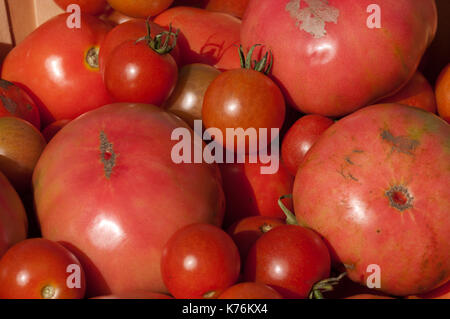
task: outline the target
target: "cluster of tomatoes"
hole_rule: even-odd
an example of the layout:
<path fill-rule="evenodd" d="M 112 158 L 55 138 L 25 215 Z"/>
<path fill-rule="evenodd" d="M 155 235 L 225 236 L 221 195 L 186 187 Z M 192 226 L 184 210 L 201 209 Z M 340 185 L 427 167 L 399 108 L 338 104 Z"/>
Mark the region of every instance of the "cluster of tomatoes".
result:
<path fill-rule="evenodd" d="M 424 55 L 437 33 L 436 1 L 380 0 L 382 30 L 366 25 L 370 1 L 334 0 L 192 0 L 186 1 L 54 0 L 61 8 L 74 10 L 48 20 L 14 48 L 0 66 L 0 298 L 109 298 L 182 299 L 385 298 L 448 298 L 450 293 L 450 225 L 449 212 L 450 112 L 450 65 L 444 66 L 434 88 L 417 67 L 431 62 Z M 232 162 L 174 163 L 174 132 L 181 127 L 191 133 L 199 120 L 219 145 L 215 150 Z M 240 140 L 229 132 L 254 130 L 258 139 L 253 149 L 247 148 L 251 138 Z M 243 145 L 244 163 L 227 156 Z M 267 159 L 278 162 L 274 171 L 264 175 Z M 263 130 L 270 132 L 267 140 L 260 137 Z M 224 142 L 236 138 L 231 148 Z M 79 19 L 80 25 L 68 23 Z"/>

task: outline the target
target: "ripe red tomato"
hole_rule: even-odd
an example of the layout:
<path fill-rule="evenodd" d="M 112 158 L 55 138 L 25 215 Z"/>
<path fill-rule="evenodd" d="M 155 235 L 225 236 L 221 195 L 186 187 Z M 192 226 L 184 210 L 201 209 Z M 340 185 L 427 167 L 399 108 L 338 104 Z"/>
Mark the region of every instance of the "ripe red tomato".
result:
<path fill-rule="evenodd" d="M 161 106 L 167 99 L 174 89 L 177 81 L 178 68 L 175 61 L 168 51 L 176 44 L 176 39 L 177 35 L 173 34 L 172 42 L 167 48 L 161 41 L 158 45 L 157 37 L 137 42 L 133 40 L 126 41 L 116 47 L 109 56 L 105 64 L 104 77 L 105 84 L 108 91 L 115 100 L 119 102 L 127 102 L 146 103 Z"/>
<path fill-rule="evenodd" d="M 433 290 L 423 294 L 411 296 L 406 297 L 409 299 L 450 299 L 450 281 L 447 282 L 447 283 Z"/>
<path fill-rule="evenodd" d="M 381 286 L 379 290 L 387 294 L 399 296 L 424 293 L 446 282 L 450 276 L 450 223 L 448 216 L 450 209 L 449 167 L 450 159 L 449 145 L 450 137 L 450 126 L 434 114 L 412 107 L 396 104 L 383 104 L 364 108 L 340 120 L 327 130 L 308 153 L 297 173 L 293 191 L 294 209 L 297 219 L 321 234 L 336 254 L 340 262 L 346 265 L 349 278 L 365 286 L 373 273 L 371 265 L 377 265 L 380 269 Z"/>
<path fill-rule="evenodd" d="M 8 178 L 12 184 L 19 193 L 24 194 L 31 189 L 31 180 L 33 171 L 40 156 L 46 146 L 46 142 L 43 136 L 35 126 L 24 120 L 16 117 L 0 117 L 0 169 Z"/>
<path fill-rule="evenodd" d="M 97 15 L 105 11 L 107 7 L 107 3 L 106 0 L 54 0 L 55 3 L 64 10 L 66 10 L 69 5 L 72 4 L 76 4 L 80 6 L 81 12 L 93 15 Z"/>
<path fill-rule="evenodd" d="M 281 155 L 283 162 L 291 175 L 295 176 L 297 170 L 304 158 L 306 154 L 313 145 L 326 129 L 334 123 L 332 119 L 319 115 L 307 115 L 302 117 L 294 123 L 283 138 L 281 149 Z"/>
<path fill-rule="evenodd" d="M 450 62 L 441 72 L 436 83 L 436 88 L 435 88 L 437 104 L 438 114 L 445 120 L 450 124 Z"/>
<path fill-rule="evenodd" d="M 434 0 L 413 1 L 409 0 L 381 0 L 376 2 L 369 0 L 354 1 L 350 0 L 305 1 L 295 0 L 250 0 L 242 22 L 241 42 L 244 47 L 249 47 L 256 43 L 263 44 L 272 50 L 276 59 L 272 74 L 282 89 L 289 104 L 303 112 L 336 117 L 348 114 L 383 97 L 390 95 L 409 81 L 416 70 L 424 52 L 434 38 L 437 27 L 437 12 Z M 381 19 L 380 25 L 376 25 L 375 16 Z M 375 66 L 374 61 L 384 61 Z"/>
<path fill-rule="evenodd" d="M 26 92 L 19 87 L 12 83 L 5 80 L 0 79 L 0 117 L 7 116 L 16 116 L 25 120 L 29 122 L 34 125 L 38 129 L 40 129 L 40 121 L 39 112 L 34 102 Z"/>
<path fill-rule="evenodd" d="M 70 120 L 59 120 L 52 123 L 42 130 L 42 134 L 45 139 L 47 142 L 48 143 L 64 126 L 70 122 Z"/>
<path fill-rule="evenodd" d="M 68 250 L 60 244 L 43 238 L 35 238 L 22 241 L 9 249 L 0 260 L 0 298 L 7 299 L 80 299 L 84 297 L 85 291 L 85 281 L 84 272 L 77 258 Z"/>
<path fill-rule="evenodd" d="M 250 163 L 247 159 L 246 163 L 230 163 L 220 164 L 226 201 L 226 210 L 224 222 L 224 226 L 227 227 L 236 222 L 246 217 L 259 215 L 268 217 L 284 219 L 285 215 L 278 205 L 278 199 L 282 196 L 292 193 L 294 179 L 280 161 L 278 171 L 273 174 L 261 174 L 261 168 L 267 166 L 259 161 L 256 163 Z M 284 199 L 283 202 L 288 209 L 293 210 L 292 199 Z"/>
<path fill-rule="evenodd" d="M 218 299 L 284 299 L 277 291 L 270 287 L 264 284 L 255 282 L 243 282 L 230 287 L 221 294 Z"/>
<path fill-rule="evenodd" d="M 43 24 L 10 52 L 4 61 L 2 72 L 2 78 L 15 83 L 25 89 L 37 103 L 41 114 L 42 123 L 44 127 L 55 120 L 62 119 L 72 119 L 87 111 L 109 103 L 111 99 L 107 92 L 98 67 L 98 55 L 99 45 L 110 28 L 107 24 L 93 16 L 81 14 L 81 28 L 72 29 L 67 27 L 66 22 L 69 14 L 61 14 Z"/>
<path fill-rule="evenodd" d="M 284 220 L 277 218 L 262 216 L 251 216 L 240 220 L 235 223 L 228 228 L 227 232 L 232 238 L 239 250 L 241 259 L 243 261 L 245 261 L 247 256 L 250 249 L 259 237 L 276 227 L 286 224 Z"/>
<path fill-rule="evenodd" d="M 168 28 L 170 24 L 175 28 L 180 30 L 180 35 L 178 40 L 178 44 L 180 48 L 181 61 L 181 65 L 196 63 L 202 63 L 214 66 L 221 70 L 225 70 L 234 69 L 239 67 L 239 56 L 235 46 L 240 44 L 240 30 L 241 22 L 239 19 L 227 14 L 207 11 L 207 10 L 185 7 L 174 7 L 164 12 L 155 18 L 154 22 L 164 27 Z"/>
<path fill-rule="evenodd" d="M 173 0 L 118 0 L 107 0 L 111 7 L 116 10 L 124 14 L 132 17 L 141 18 L 145 18 L 154 16 L 160 13 L 166 9 L 172 4 Z"/>
<path fill-rule="evenodd" d="M 190 128 L 183 121 L 155 106 L 139 104 L 112 104 L 87 113 L 72 121 L 59 131 L 45 149 L 34 171 L 33 182 L 35 205 L 43 236 L 52 240 L 67 243 L 82 263 L 87 276 L 88 297 L 138 290 L 161 292 L 167 291 L 161 278 L 160 261 L 163 246 L 173 233 L 182 227 L 194 223 L 209 223 L 220 226 L 222 222 L 225 202 L 218 167 L 212 164 L 175 164 L 171 156 L 171 150 L 177 142 L 171 140 L 172 131 L 180 127 Z"/>
<path fill-rule="evenodd" d="M 15 190 L 3 173 L 0 172 L 0 250 L 0 257 L 13 245 L 21 241 L 26 239 L 28 228 L 28 219 L 24 207 L 20 198 Z"/>
<path fill-rule="evenodd" d="M 227 128 L 242 128 L 243 130 L 252 129 L 256 130 L 258 141 L 258 149 L 264 148 L 269 145 L 276 136 L 271 134 L 271 129 L 276 128 L 280 130 L 284 122 L 286 109 L 283 95 L 277 85 L 266 75 L 270 70 L 270 65 L 266 67 L 263 62 L 264 68 L 261 72 L 256 70 L 257 66 L 252 64 L 251 60 L 253 50 L 249 51 L 246 63 L 241 57 L 242 64 L 240 69 L 229 70 L 219 75 L 209 86 L 205 94 L 204 99 L 202 113 L 202 117 L 205 128 L 218 128 L 221 132 L 223 137 L 223 141 L 217 141 L 226 145 L 222 145 L 232 151 L 241 149 L 245 149 L 248 154 L 249 151 L 247 141 L 239 139 L 235 136 L 234 139 L 234 147 L 225 143 L 228 139 L 233 140 L 227 134 Z M 267 141 L 258 140 L 263 129 L 267 134 Z M 240 47 L 241 56 L 244 54 Z M 266 61 L 268 65 L 271 62 Z"/>
<path fill-rule="evenodd" d="M 400 90 L 395 94 L 378 102 L 379 103 L 397 103 L 417 107 L 436 114 L 436 101 L 433 88 L 428 82 L 426 78 L 419 72 L 416 72 L 410 81 Z"/>
<path fill-rule="evenodd" d="M 194 224 L 185 227 L 176 232 L 165 245 L 161 261 L 161 270 L 164 282 L 170 293 L 176 298 L 181 299 L 217 298 L 222 291 L 231 286 L 237 281 L 240 270 L 240 262 L 239 253 L 237 248 L 230 236 L 221 229 L 215 226 L 207 224 Z"/>
<path fill-rule="evenodd" d="M 250 250 L 244 266 L 244 280 L 260 282 L 268 285 L 275 289 L 285 298 L 307 298 L 311 290 L 316 283 L 328 277 L 330 273 L 330 256 L 326 245 L 318 234 L 311 230 L 300 226 L 287 225 L 277 227 L 261 236 Z"/>
<path fill-rule="evenodd" d="M 151 21 L 147 21 L 140 19 L 134 19 L 118 25 L 108 32 L 101 44 L 99 54 L 99 64 L 101 72 L 104 74 L 105 65 L 111 53 L 121 44 L 129 40 L 137 40 L 148 34 L 147 33 L 147 28 L 146 23 L 149 23 L 151 35 L 152 38 L 164 31 L 164 28 Z M 180 59 L 178 46 L 175 46 L 170 53 L 177 63 Z"/>

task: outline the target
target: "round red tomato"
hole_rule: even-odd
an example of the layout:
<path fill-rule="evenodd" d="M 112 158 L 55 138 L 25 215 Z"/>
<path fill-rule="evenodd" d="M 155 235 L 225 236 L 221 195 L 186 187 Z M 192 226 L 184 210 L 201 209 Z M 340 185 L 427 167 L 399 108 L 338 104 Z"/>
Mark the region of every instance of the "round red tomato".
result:
<path fill-rule="evenodd" d="M 306 154 L 313 145 L 326 129 L 331 126 L 334 122 L 330 119 L 326 117 L 318 115 L 307 115 L 302 117 L 293 124 L 284 137 L 281 148 L 281 155 L 283 162 L 291 175 L 295 176 L 297 170 L 304 158 Z"/>
<path fill-rule="evenodd" d="M 174 37 L 170 40 L 172 43 L 167 46 L 157 40 L 158 35 L 154 38 L 137 42 L 134 40 L 125 41 L 114 49 L 109 56 L 105 64 L 104 79 L 107 90 L 116 101 L 121 102 L 147 103 L 161 106 L 167 99 L 174 89 L 177 81 L 178 69 L 175 61 L 169 53 L 176 43 L 177 34 L 172 34 Z"/>
<path fill-rule="evenodd" d="M 208 0 L 207 2 L 206 9 L 211 11 L 222 12 L 230 14 L 240 18 L 242 18 L 247 7 L 249 0 Z"/>
<path fill-rule="evenodd" d="M 249 250 L 257 240 L 259 238 L 264 234 L 276 227 L 286 224 L 284 220 L 277 218 L 262 216 L 253 216 L 245 218 L 238 221 L 229 227 L 227 231 L 237 246 L 239 250 L 242 261 L 245 261 Z"/>
<path fill-rule="evenodd" d="M 270 287 L 264 284 L 255 282 L 243 282 L 230 287 L 221 294 L 218 299 L 284 299 L 277 291 Z"/>
<path fill-rule="evenodd" d="M 241 60 L 241 68 L 222 72 L 209 86 L 204 97 L 202 112 L 202 117 L 205 128 L 216 128 L 220 130 L 222 138 L 215 140 L 231 151 L 251 153 L 257 150 L 265 149 L 273 140 L 279 136 L 279 132 L 284 122 L 286 110 L 284 98 L 279 87 L 266 75 L 270 70 L 271 57 L 263 59 L 255 64 L 251 61 L 253 49 L 250 50 L 244 63 L 242 47 L 240 48 Z M 239 138 L 236 133 L 234 136 L 229 134 L 227 129 L 241 129 L 245 132 L 254 130 L 257 145 L 247 144 L 247 138 Z M 278 133 L 272 134 L 272 129 L 278 129 Z M 263 140 L 261 133 L 265 133 L 265 140 Z M 248 137 L 249 143 L 253 142 Z M 231 140 L 232 145 L 228 145 Z"/>
<path fill-rule="evenodd" d="M 68 6 L 72 4 L 76 4 L 80 6 L 81 12 L 94 15 L 98 15 L 106 10 L 107 4 L 106 0 L 54 0 L 55 3 L 64 10 L 65 10 L 69 7 Z"/>
<path fill-rule="evenodd" d="M 408 82 L 414 74 L 425 51 L 434 38 L 437 27 L 437 12 L 434 0 L 413 1 L 409 0 L 382 0 L 378 1 L 366 0 L 355 1 L 351 0 L 250 0 L 242 22 L 241 39 L 243 47 L 250 47 L 257 42 L 271 49 L 275 57 L 272 75 L 280 85 L 289 104 L 303 112 L 331 116 L 342 116 L 391 94 Z"/>
<path fill-rule="evenodd" d="M 263 164 L 259 161 L 256 163 L 250 163 L 248 159 L 245 163 L 230 163 L 220 164 L 226 201 L 226 210 L 224 224 L 227 227 L 236 222 L 246 217 L 259 215 L 268 217 L 284 219 L 285 215 L 278 205 L 278 199 L 282 196 L 292 193 L 294 179 L 289 173 L 280 161 L 278 169 L 274 174 L 262 174 L 261 169 L 268 166 L 268 164 Z M 292 199 L 284 199 L 283 202 L 289 210 L 293 210 Z"/>
<path fill-rule="evenodd" d="M 172 234 L 183 226 L 194 223 L 209 223 L 220 226 L 222 222 L 225 202 L 221 184 L 220 173 L 216 165 L 208 164 L 175 164 L 170 153 L 176 142 L 171 140 L 172 132 L 181 126 L 194 134 L 183 121 L 155 106 L 140 104 L 112 104 L 84 114 L 63 127 L 47 146 L 37 164 L 33 177 L 34 195 L 37 213 L 43 236 L 49 239 L 66 243 L 81 261 L 86 272 L 89 297 L 136 290 L 146 290 L 156 292 L 166 292 L 160 273 L 160 259 L 163 247 Z"/>
<path fill-rule="evenodd" d="M 153 38 L 165 30 L 165 29 L 153 22 L 140 19 L 133 19 L 133 20 L 122 23 L 113 28 L 106 36 L 102 42 L 100 47 L 99 58 L 99 63 L 101 72 L 104 73 L 105 65 L 111 53 L 121 44 L 130 40 L 137 40 L 147 35 L 147 23 L 149 24 L 151 36 Z M 170 53 L 177 63 L 180 58 L 178 46 L 175 46 L 170 52 Z"/>
<path fill-rule="evenodd" d="M 449 166 L 450 160 L 450 125 L 435 115 L 417 108 L 396 104 L 383 104 L 364 108 L 340 120 L 327 130 L 308 153 L 297 173 L 293 190 L 294 210 L 298 220 L 315 230 L 323 236 L 340 261 L 347 266 L 348 277 L 364 286 L 370 280 L 379 276 L 380 291 L 390 295 L 407 295 L 424 293 L 446 282 L 450 276 L 450 220 L 447 215 L 450 210 Z"/>
<path fill-rule="evenodd" d="M 60 244 L 43 238 L 35 238 L 23 241 L 10 248 L 3 256 L 0 260 L 0 298 L 5 299 L 80 299 L 84 297 L 85 291 L 85 278 L 83 269 L 77 258 L 68 250 Z"/>
<path fill-rule="evenodd" d="M 276 290 L 285 298 L 307 298 L 311 290 L 316 283 L 328 277 L 330 273 L 330 256 L 326 245 L 318 234 L 311 230 L 300 226 L 288 225 L 283 225 L 275 228 L 261 236 L 250 250 L 244 266 L 244 280 L 250 281 L 260 282 L 270 286 Z"/>
<path fill-rule="evenodd" d="M 154 22 L 164 27 L 168 28 L 170 24 L 175 28 L 180 30 L 180 35 L 178 41 L 181 58 L 181 65 L 196 63 L 208 64 L 216 67 L 221 70 L 226 70 L 239 68 L 239 56 L 235 46 L 240 44 L 240 34 L 241 20 L 227 14 L 209 11 L 201 9 L 185 7 L 174 7 L 164 12 L 155 18 Z"/>
<path fill-rule="evenodd" d="M 176 298 L 180 299 L 217 298 L 222 291 L 231 286 L 237 281 L 240 270 L 240 259 L 238 250 L 230 236 L 221 229 L 215 226 L 206 224 L 194 224 L 185 227 L 176 232 L 165 245 L 161 261 L 161 270 L 164 282 L 172 295 Z"/>
<path fill-rule="evenodd" d="M 0 117 L 5 116 L 14 116 L 19 117 L 29 122 L 34 125 L 38 129 L 40 129 L 40 121 L 39 112 L 34 102 L 26 92 L 17 86 L 13 83 L 0 79 Z"/>
<path fill-rule="evenodd" d="M 419 72 L 416 72 L 410 81 L 399 91 L 395 94 L 387 98 L 381 100 L 379 103 L 395 103 L 407 105 L 417 107 L 436 114 L 436 100 L 432 86 L 428 82 L 426 78 Z"/>
<path fill-rule="evenodd" d="M 128 16 L 139 18 L 145 18 L 154 16 L 158 14 L 166 9 L 172 4 L 173 0 L 118 0 L 107 0 L 111 7 L 116 10 Z"/>
<path fill-rule="evenodd" d="M 57 16 L 43 24 L 12 50 L 4 60 L 2 72 L 2 78 L 15 83 L 25 89 L 37 103 L 41 114 L 42 123 L 44 127 L 55 120 L 64 119 L 72 119 L 85 112 L 109 103 L 111 99 L 106 90 L 98 65 L 98 53 L 100 43 L 111 27 L 95 17 L 88 15 L 81 14 L 81 27 L 72 29 L 67 26 L 68 13 Z"/>
<path fill-rule="evenodd" d="M 13 245 L 21 241 L 26 239 L 28 228 L 28 219 L 24 207 L 20 198 L 15 190 L 3 173 L 0 172 L 0 250 L 0 257 Z"/>

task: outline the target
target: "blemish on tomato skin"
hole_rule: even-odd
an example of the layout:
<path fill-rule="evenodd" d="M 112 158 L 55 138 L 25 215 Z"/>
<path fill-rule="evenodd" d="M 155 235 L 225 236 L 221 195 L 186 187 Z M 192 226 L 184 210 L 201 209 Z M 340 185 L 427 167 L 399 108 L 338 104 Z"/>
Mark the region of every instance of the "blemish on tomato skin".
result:
<path fill-rule="evenodd" d="M 405 136 L 395 136 L 388 130 L 383 130 L 380 135 L 380 136 L 384 142 L 385 141 L 391 144 L 392 146 L 392 152 L 395 151 L 409 155 L 414 155 L 414 153 L 418 146 L 420 145 L 419 141 L 410 138 Z"/>
<path fill-rule="evenodd" d="M 105 132 L 101 131 L 99 136 L 100 140 L 100 148 L 99 146 L 100 154 L 101 158 L 100 159 L 103 164 L 104 168 L 105 177 L 109 179 L 110 178 L 113 171 L 113 169 L 116 164 L 116 159 L 117 155 L 114 151 L 112 142 L 110 143 Z"/>

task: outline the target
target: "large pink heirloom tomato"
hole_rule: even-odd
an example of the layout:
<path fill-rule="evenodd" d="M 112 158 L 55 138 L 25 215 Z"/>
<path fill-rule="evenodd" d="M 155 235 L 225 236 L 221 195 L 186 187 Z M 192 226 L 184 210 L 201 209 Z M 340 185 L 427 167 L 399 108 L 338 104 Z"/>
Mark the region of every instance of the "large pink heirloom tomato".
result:
<path fill-rule="evenodd" d="M 375 278 L 374 265 L 379 266 L 381 283 L 380 290 L 390 295 L 409 295 L 427 292 L 446 282 L 450 277 L 450 125 L 433 114 L 420 109 L 397 104 L 380 104 L 364 108 L 342 119 L 329 128 L 308 152 L 297 173 L 293 192 L 294 208 L 297 219 L 318 232 L 327 240 L 335 256 L 347 266 L 348 275 L 351 279 L 364 285 Z"/>
<path fill-rule="evenodd" d="M 437 26 L 437 14 L 434 0 L 356 0 L 251 0 L 244 16 L 241 31 L 241 42 L 246 48 L 258 43 L 264 44 L 272 50 L 274 56 L 273 75 L 280 85 L 290 103 L 305 113 L 312 113 L 328 116 L 343 116 L 392 93 L 406 83 L 413 75 L 425 50 L 434 37 Z M 378 11 L 380 19 L 380 28 L 369 28 L 379 22 L 374 18 Z"/>
<path fill-rule="evenodd" d="M 33 176 L 33 182 L 36 208 L 43 236 L 52 240 L 62 242 L 79 258 L 86 272 L 88 287 L 88 297 L 137 290 L 166 292 L 160 273 L 160 258 L 164 244 L 176 230 L 190 223 L 209 223 L 220 226 L 224 211 L 224 198 L 219 170 L 216 165 L 202 164 L 175 164 L 171 158 L 171 150 L 176 141 L 171 141 L 172 131 L 178 127 L 189 127 L 176 117 L 152 105 L 136 104 L 112 104 L 84 114 L 68 124 L 53 138 L 39 160 Z"/>

